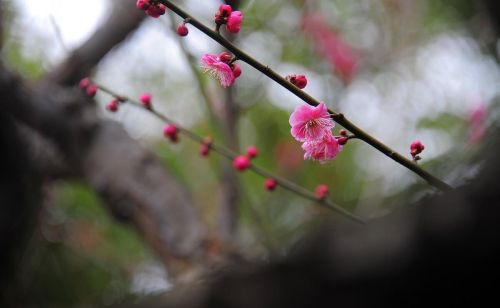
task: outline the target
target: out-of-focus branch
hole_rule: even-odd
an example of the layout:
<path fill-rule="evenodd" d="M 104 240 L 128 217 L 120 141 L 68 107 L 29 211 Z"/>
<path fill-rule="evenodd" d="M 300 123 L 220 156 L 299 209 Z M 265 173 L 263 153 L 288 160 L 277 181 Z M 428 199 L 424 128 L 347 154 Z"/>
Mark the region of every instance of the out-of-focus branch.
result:
<path fill-rule="evenodd" d="M 133 223 L 149 244 L 159 255 L 161 259 L 172 274 L 179 273 L 195 262 L 199 261 L 198 257 L 203 254 L 203 238 L 196 210 L 184 189 L 165 170 L 161 163 L 151 154 L 129 137 L 118 124 L 100 120 L 95 111 L 94 105 L 75 90 L 64 89 L 56 85 L 45 82 L 41 87 L 34 89 L 0 63 L 0 84 L 1 110 L 53 141 L 62 152 L 72 170 L 89 184 L 102 198 L 115 216 L 123 221 Z"/>
<path fill-rule="evenodd" d="M 133 0 L 115 0 L 110 10 L 111 14 L 103 25 L 102 24 L 86 42 L 72 52 L 67 59 L 52 71 L 46 75 L 46 79 L 58 84 L 68 86 L 76 84 L 82 78 L 89 75 L 91 71 L 102 58 L 113 48 L 126 39 L 128 35 L 134 31 L 138 27 L 145 17 L 144 13 L 136 9 L 135 5 Z M 125 1 L 128 5 L 123 5 Z"/>
<path fill-rule="evenodd" d="M 325 198 L 319 198 L 313 193 L 296 184 L 269 172 L 261 168 L 254 164 L 249 164 L 248 169 L 265 178 L 271 178 L 275 180 L 276 184 L 302 197 L 340 214 L 353 221 L 363 224 L 366 222 L 361 218 L 356 216 L 340 206 Z M 180 125 L 173 119 L 161 113 L 151 106 L 150 107 L 146 107 L 138 101 L 120 94 L 101 84 L 93 82 L 102 91 L 109 94 L 122 103 L 127 103 L 142 109 L 146 110 L 166 123 L 175 125 L 178 130 L 189 138 L 201 144 L 206 142 L 205 138 L 187 128 Z M 228 148 L 220 144 L 213 142 L 211 142 L 209 146 L 212 151 L 217 153 L 232 162 L 239 154 Z"/>

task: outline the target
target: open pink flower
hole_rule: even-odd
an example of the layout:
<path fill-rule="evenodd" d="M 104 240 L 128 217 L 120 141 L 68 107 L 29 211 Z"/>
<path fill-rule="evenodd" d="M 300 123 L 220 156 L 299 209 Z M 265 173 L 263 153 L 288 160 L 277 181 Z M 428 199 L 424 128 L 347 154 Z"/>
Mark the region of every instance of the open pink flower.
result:
<path fill-rule="evenodd" d="M 209 73 L 220 82 L 223 87 L 228 87 L 234 84 L 235 77 L 231 68 L 227 63 L 221 61 L 220 57 L 214 54 L 204 54 L 201 60 L 202 67 L 205 71 Z"/>
<path fill-rule="evenodd" d="M 243 20 L 243 14 L 239 11 L 235 11 L 231 13 L 227 19 L 226 29 L 230 32 L 233 33 L 237 33 L 239 32 L 241 28 L 241 24 Z"/>
<path fill-rule="evenodd" d="M 291 132 L 292 136 L 297 140 L 301 142 L 312 142 L 320 140 L 326 135 L 332 135 L 330 130 L 334 127 L 334 123 L 331 118 L 325 103 L 321 103 L 317 106 L 302 105 L 297 107 L 290 117 L 289 122 L 292 127 Z"/>
<path fill-rule="evenodd" d="M 320 161 L 320 163 L 324 163 L 336 157 L 339 152 L 341 151 L 342 147 L 338 142 L 336 138 L 331 134 L 325 134 L 322 139 L 318 141 L 304 142 L 302 148 L 306 151 L 304 155 L 304 159 L 311 159 Z"/>

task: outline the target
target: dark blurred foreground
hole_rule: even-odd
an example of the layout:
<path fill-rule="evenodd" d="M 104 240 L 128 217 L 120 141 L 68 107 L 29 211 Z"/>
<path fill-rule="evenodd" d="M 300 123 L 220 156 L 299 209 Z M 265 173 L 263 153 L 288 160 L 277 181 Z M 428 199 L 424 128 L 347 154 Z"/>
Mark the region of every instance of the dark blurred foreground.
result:
<path fill-rule="evenodd" d="M 215 278 L 210 278 L 204 286 L 191 286 L 184 291 L 177 291 L 169 298 L 156 299 L 133 307 L 329 307 L 421 307 L 438 305 L 446 307 L 467 306 L 477 306 L 489 302 L 488 306 L 496 306 L 500 268 L 500 186 L 498 182 L 500 141 L 496 137 L 496 144 L 491 144 L 485 151 L 486 161 L 478 178 L 468 184 L 453 191 L 428 197 L 419 204 L 370 223 L 366 226 L 345 225 L 337 228 L 325 228 L 312 240 L 305 240 L 291 257 L 262 264 L 241 264 Z"/>

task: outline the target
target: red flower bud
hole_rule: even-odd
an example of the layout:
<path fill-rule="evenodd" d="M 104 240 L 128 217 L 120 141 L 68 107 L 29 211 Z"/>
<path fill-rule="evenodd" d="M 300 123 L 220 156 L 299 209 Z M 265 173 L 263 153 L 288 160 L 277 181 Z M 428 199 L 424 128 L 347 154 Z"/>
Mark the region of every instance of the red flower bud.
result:
<path fill-rule="evenodd" d="M 106 105 L 106 109 L 111 112 L 116 112 L 118 110 L 119 106 L 119 101 L 118 99 L 114 99 Z"/>
<path fill-rule="evenodd" d="M 328 194 L 329 188 L 328 190 L 328 186 L 324 184 L 321 184 L 317 186 L 315 190 L 315 196 L 319 199 L 325 199 Z"/>
<path fill-rule="evenodd" d="M 349 138 L 347 137 L 341 137 L 337 139 L 338 144 L 343 145 L 344 145 L 348 142 Z"/>
<path fill-rule="evenodd" d="M 249 146 L 247 149 L 247 155 L 250 159 L 254 158 L 258 156 L 258 149 L 254 146 Z"/>
<path fill-rule="evenodd" d="M 243 171 L 247 169 L 250 165 L 250 161 L 248 157 L 244 155 L 239 155 L 241 156 L 237 156 L 233 161 L 233 166 L 236 170 L 241 171 Z"/>
<path fill-rule="evenodd" d="M 140 101 L 143 106 L 148 109 L 151 109 L 151 98 L 152 98 L 151 94 L 146 92 L 147 93 L 143 93 L 140 97 Z"/>
<path fill-rule="evenodd" d="M 172 124 L 166 124 L 163 131 L 165 137 L 169 139 L 170 139 L 170 141 L 174 142 L 174 143 L 178 141 L 178 130 L 176 126 Z"/>
<path fill-rule="evenodd" d="M 81 79 L 79 83 L 79 86 L 80 88 L 85 90 L 91 83 L 90 79 L 87 77 L 82 79 Z"/>
<path fill-rule="evenodd" d="M 264 185 L 267 190 L 272 191 L 277 187 L 277 181 L 275 179 L 271 178 L 266 178 L 268 179 L 265 179 Z"/>
<path fill-rule="evenodd" d="M 94 84 L 91 84 L 87 86 L 86 91 L 86 95 L 90 97 L 94 97 L 96 95 L 98 88 L 98 86 Z"/>
<path fill-rule="evenodd" d="M 231 61 L 232 57 L 232 56 L 229 52 L 225 52 L 225 51 L 221 53 L 218 56 L 218 57 L 221 62 L 228 63 Z"/>
<path fill-rule="evenodd" d="M 183 37 L 188 35 L 189 31 L 187 27 L 186 27 L 184 23 L 183 23 L 179 25 L 176 31 L 178 35 Z"/>
<path fill-rule="evenodd" d="M 141 10 L 147 10 L 150 6 L 151 5 L 149 0 L 138 0 L 136 3 L 136 7 Z"/>
<path fill-rule="evenodd" d="M 241 74 L 242 73 L 241 69 L 239 65 L 235 63 L 233 63 L 232 66 L 232 71 L 235 78 L 238 78 Z"/>
<path fill-rule="evenodd" d="M 419 140 L 416 140 L 412 142 L 410 146 L 410 151 L 411 155 L 415 158 L 415 156 L 421 153 L 425 148 L 424 144 Z"/>
<path fill-rule="evenodd" d="M 306 79 L 305 75 L 302 75 L 292 74 L 294 75 L 289 75 L 285 77 L 286 79 L 300 89 L 302 89 L 306 87 L 307 83 L 307 77 Z"/>
<path fill-rule="evenodd" d="M 202 143 L 200 145 L 200 155 L 205 157 L 206 156 L 209 154 L 212 142 L 212 140 L 210 137 L 206 137 Z"/>

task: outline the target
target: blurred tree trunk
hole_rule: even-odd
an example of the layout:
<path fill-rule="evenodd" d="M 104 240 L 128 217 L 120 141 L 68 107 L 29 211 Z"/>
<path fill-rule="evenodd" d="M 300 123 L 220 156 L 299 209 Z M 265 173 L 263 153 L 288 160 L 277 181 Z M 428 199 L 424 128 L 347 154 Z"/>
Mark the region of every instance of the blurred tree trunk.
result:
<path fill-rule="evenodd" d="M 15 73 L 0 58 L 0 105 L 2 154 L 6 156 L 2 163 L 0 199 L 2 207 L 0 222 L 5 259 L 1 267 L 16 270 L 10 264 L 17 244 L 21 244 L 22 234 L 29 233 L 41 201 L 39 193 L 43 184 L 38 175 L 41 168 L 46 181 L 50 174 L 59 178 L 79 178 L 86 182 L 105 202 L 114 217 L 123 222 L 133 224 L 174 277 L 203 265 L 207 261 L 204 255 L 204 235 L 199 220 L 197 209 L 185 190 L 153 155 L 128 136 L 120 125 L 99 118 L 93 102 L 76 89 L 76 84 L 80 78 L 87 76 L 106 54 L 126 40 L 139 26 L 146 15 L 135 8 L 135 1 L 129 0 L 125 6 L 123 1 L 115 1 L 108 20 L 84 43 L 70 54 L 67 60 L 46 75 L 34 86 Z M 27 150 L 36 139 L 45 139 L 44 146 L 51 149 L 46 153 L 57 153 L 46 157 L 47 162 L 30 156 Z M 16 128 L 21 125 L 36 133 L 35 139 L 19 135 Z"/>

